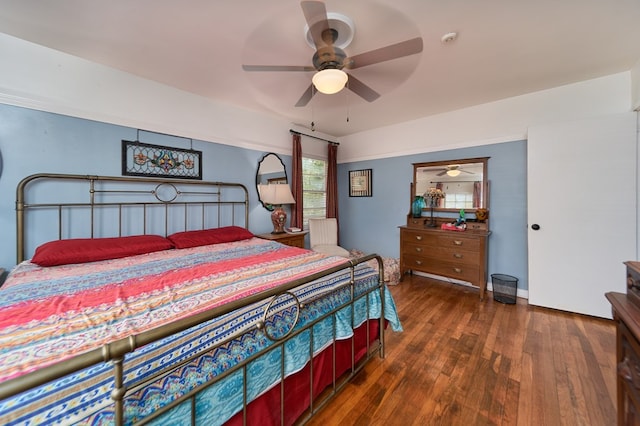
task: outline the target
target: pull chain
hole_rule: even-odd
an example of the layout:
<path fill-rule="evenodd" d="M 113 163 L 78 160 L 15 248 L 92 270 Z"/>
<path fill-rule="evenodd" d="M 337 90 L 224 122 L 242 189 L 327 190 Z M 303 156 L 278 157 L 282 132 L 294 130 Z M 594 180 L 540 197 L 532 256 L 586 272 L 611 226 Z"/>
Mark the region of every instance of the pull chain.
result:
<path fill-rule="evenodd" d="M 314 112 L 314 107 L 312 102 L 311 107 L 311 127 L 311 131 L 313 132 L 315 131 Z M 312 89 L 312 100 L 313 98 L 315 88 L 312 84 L 311 91 Z"/>
<path fill-rule="evenodd" d="M 349 118 L 350 112 L 350 93 L 348 92 L 347 91 L 346 96 L 347 111 L 346 118 L 346 122 L 349 123 L 350 117 Z M 347 81 L 347 87 L 349 90 L 349 81 Z"/>

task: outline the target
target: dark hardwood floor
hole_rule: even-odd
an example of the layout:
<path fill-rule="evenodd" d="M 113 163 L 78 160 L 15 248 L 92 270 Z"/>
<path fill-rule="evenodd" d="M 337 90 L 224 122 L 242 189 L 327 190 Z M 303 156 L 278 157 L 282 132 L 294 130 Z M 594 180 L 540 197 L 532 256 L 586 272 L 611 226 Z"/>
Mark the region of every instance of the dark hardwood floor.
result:
<path fill-rule="evenodd" d="M 490 292 L 485 302 L 480 302 L 476 289 L 415 276 L 406 276 L 404 282 L 391 288 L 405 332 L 386 334 L 386 358 L 374 359 L 342 390 L 338 396 L 310 421 L 310 425 L 614 425 L 616 417 L 615 398 L 616 392 L 615 327 L 612 321 L 529 306 L 521 299 L 513 306 L 494 301 Z"/>

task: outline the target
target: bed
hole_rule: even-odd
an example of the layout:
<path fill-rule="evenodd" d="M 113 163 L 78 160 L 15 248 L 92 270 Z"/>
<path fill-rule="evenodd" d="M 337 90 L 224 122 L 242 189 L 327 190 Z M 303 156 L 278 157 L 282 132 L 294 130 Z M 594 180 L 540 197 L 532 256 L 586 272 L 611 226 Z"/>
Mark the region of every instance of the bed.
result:
<path fill-rule="evenodd" d="M 374 254 L 348 260 L 257 238 L 248 230 L 249 205 L 247 189 L 241 184 L 140 178 L 37 174 L 27 177 L 17 186 L 17 264 L 0 290 L 0 424 L 291 424 L 304 422 L 324 405 L 372 356 L 384 356 L 384 328 L 402 330 L 392 299 L 384 284 L 382 260 Z M 377 269 L 367 264 L 376 259 Z"/>

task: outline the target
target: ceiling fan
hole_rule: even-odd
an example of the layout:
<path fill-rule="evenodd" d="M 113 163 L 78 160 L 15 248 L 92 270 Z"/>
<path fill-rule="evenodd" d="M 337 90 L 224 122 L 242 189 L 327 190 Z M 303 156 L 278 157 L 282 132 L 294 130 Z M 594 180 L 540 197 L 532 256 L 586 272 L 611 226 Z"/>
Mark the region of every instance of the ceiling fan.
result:
<path fill-rule="evenodd" d="M 308 87 L 295 105 L 297 107 L 303 107 L 309 102 L 317 91 L 329 94 L 336 93 L 346 86 L 350 90 L 369 102 L 374 101 L 381 95 L 351 74 L 347 74 L 343 69 L 351 70 L 419 53 L 423 50 L 422 38 L 418 37 L 352 56 L 348 56 L 341 48 L 335 45 L 340 34 L 336 28 L 332 28 L 328 18 L 324 2 L 320 1 L 302 1 L 301 6 L 316 51 L 312 59 L 312 66 L 260 65 L 243 65 L 244 71 L 275 71 L 316 72 L 313 77 L 312 84 Z M 326 87 L 322 84 L 327 83 L 330 87 Z"/>
<path fill-rule="evenodd" d="M 453 177 L 458 176 L 462 172 L 470 174 L 474 174 L 475 173 L 462 169 L 460 165 L 454 165 L 456 164 L 452 165 L 448 165 L 439 173 L 437 173 L 437 176 L 442 176 L 446 174 L 449 176 Z"/>

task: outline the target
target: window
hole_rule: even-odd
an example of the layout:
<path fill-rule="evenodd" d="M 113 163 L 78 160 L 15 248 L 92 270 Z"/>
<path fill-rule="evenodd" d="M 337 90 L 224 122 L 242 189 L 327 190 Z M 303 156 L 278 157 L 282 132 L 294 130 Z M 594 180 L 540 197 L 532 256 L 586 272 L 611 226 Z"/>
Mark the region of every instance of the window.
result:
<path fill-rule="evenodd" d="M 308 218 L 326 218 L 326 188 L 327 166 L 327 160 L 303 157 L 302 162 L 303 203 L 303 228 L 308 230 Z"/>
<path fill-rule="evenodd" d="M 473 208 L 473 201 L 472 194 L 466 193 L 447 193 L 446 195 L 444 208 L 448 208 L 465 209 L 469 209 Z"/>

